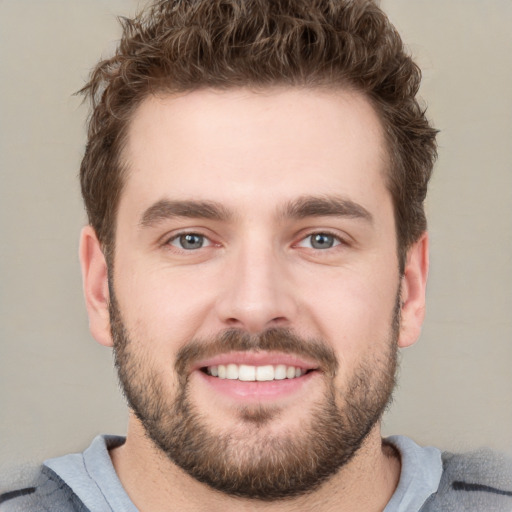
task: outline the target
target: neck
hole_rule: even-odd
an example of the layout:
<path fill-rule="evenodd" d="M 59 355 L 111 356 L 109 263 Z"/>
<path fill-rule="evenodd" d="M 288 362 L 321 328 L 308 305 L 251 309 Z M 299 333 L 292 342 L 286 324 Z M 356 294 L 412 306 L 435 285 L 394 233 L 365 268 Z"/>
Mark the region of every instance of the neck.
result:
<path fill-rule="evenodd" d="M 130 419 L 126 443 L 110 452 L 115 469 L 128 495 L 140 512 L 162 512 L 207 510 L 214 512 L 235 509 L 244 512 L 287 512 L 312 509 L 321 512 L 357 510 L 361 512 L 375 512 L 383 510 L 396 488 L 400 475 L 400 458 L 393 448 L 383 443 L 380 434 L 380 425 L 376 425 L 352 460 L 319 488 L 309 494 L 292 499 L 271 502 L 245 499 L 230 496 L 214 490 L 206 485 L 195 480 L 169 460 L 147 437 L 138 420 L 132 415 Z"/>

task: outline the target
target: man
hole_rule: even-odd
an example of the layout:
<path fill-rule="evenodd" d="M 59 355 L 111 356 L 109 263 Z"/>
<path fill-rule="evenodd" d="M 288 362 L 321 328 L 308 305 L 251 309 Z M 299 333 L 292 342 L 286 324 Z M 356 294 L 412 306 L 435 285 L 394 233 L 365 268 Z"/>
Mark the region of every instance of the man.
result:
<path fill-rule="evenodd" d="M 420 72 L 404 51 L 400 38 L 374 3 L 365 1 L 162 1 L 134 20 L 124 22 L 124 34 L 116 56 L 97 65 L 85 90 L 94 105 L 80 179 L 90 224 L 82 232 L 80 252 L 91 332 L 100 344 L 114 347 L 117 370 L 131 410 L 127 438 L 98 437 L 86 452 L 47 461 L 34 485 L 2 495 L 5 510 L 336 510 L 509 510 L 512 506 L 510 474 L 502 461 L 454 456 L 418 446 L 404 436 L 381 440 L 380 419 L 393 390 L 398 348 L 415 343 L 423 320 L 428 262 L 428 242 L 423 204 L 435 154 L 435 133 L 415 100 Z"/>

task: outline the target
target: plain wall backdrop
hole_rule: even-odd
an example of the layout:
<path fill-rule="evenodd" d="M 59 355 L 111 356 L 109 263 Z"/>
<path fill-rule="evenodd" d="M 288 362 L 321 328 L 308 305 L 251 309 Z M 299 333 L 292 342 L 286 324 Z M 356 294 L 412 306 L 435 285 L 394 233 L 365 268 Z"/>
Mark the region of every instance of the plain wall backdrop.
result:
<path fill-rule="evenodd" d="M 77 253 L 79 231 L 85 220 L 76 177 L 85 141 L 84 121 L 88 111 L 73 94 L 83 85 L 89 71 L 101 55 L 109 56 L 120 33 L 116 15 L 131 15 L 139 3 L 133 0 L 0 0 L 0 472 L 72 451 L 82 451 L 97 433 L 124 433 L 127 414 L 114 371 L 110 351 L 98 345 L 88 332 Z M 458 451 L 486 445 L 512 453 L 512 33 L 512 1 L 506 0 L 386 0 L 381 2 L 425 73 L 421 93 L 428 107 L 428 115 L 439 130 L 439 157 L 427 204 L 431 242 L 431 267 L 426 320 L 420 342 L 403 353 L 401 374 L 393 405 L 385 417 L 384 433 L 407 434 L 418 442 Z"/>

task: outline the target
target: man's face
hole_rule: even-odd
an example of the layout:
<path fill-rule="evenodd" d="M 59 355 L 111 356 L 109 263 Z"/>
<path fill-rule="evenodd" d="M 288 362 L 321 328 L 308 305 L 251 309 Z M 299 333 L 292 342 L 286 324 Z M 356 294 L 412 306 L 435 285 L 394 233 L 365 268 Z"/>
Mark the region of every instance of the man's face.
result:
<path fill-rule="evenodd" d="M 398 333 L 400 280 L 392 202 L 385 184 L 386 162 L 382 127 L 370 104 L 361 95 L 345 91 L 329 93 L 312 90 L 278 89 L 256 93 L 245 90 L 222 92 L 205 90 L 174 97 L 148 98 L 139 108 L 131 124 L 124 158 L 129 168 L 119 207 L 114 265 L 111 277 L 111 319 L 118 366 L 128 399 L 151 438 L 171 459 L 195 477 L 223 491 L 249 497 L 282 497 L 310 490 L 350 460 L 379 419 L 392 391 Z"/>

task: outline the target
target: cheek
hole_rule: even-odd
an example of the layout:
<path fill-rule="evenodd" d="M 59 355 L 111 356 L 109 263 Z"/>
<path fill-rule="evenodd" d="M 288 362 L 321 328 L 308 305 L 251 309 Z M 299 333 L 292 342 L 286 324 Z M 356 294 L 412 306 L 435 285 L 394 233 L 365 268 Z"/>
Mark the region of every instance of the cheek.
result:
<path fill-rule="evenodd" d="M 215 286 L 207 276 L 197 277 L 197 272 L 181 271 L 175 269 L 149 268 L 139 272 L 134 264 L 129 272 L 122 274 L 119 268 L 119 275 L 129 275 L 122 281 L 116 278 L 116 291 L 118 302 L 128 329 L 140 341 L 150 340 L 152 344 L 165 344 L 164 350 L 168 350 L 170 346 L 175 350 L 197 335 L 214 299 Z"/>
<path fill-rule="evenodd" d="M 353 361 L 358 358 L 361 353 L 372 348 L 388 343 L 392 323 L 398 285 L 398 274 L 396 279 L 375 275 L 362 279 L 360 272 L 339 271 L 323 281 L 329 285 L 320 287 L 309 286 L 305 287 L 303 296 L 307 298 L 304 307 L 319 330 L 318 334 L 332 344 L 341 361 Z"/>

